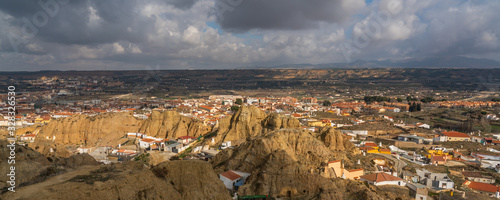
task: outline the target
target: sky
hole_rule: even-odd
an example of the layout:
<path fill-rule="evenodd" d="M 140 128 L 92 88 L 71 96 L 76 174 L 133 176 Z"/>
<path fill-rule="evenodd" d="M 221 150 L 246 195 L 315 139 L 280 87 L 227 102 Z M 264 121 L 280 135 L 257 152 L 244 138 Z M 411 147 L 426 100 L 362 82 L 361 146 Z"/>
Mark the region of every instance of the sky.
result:
<path fill-rule="evenodd" d="M 250 0 L 153 0 L 149 1 L 129 0 L 102 1 L 96 0 L 17 0 L 13 1 L 0 1 L 0 71 L 77 70 L 135 70 L 158 69 L 229 69 L 251 67 L 264 67 L 291 64 L 349 63 L 358 60 L 395 60 L 443 56 L 461 56 L 492 59 L 500 62 L 500 1 L 494 0 L 465 1 L 461 0 Z"/>

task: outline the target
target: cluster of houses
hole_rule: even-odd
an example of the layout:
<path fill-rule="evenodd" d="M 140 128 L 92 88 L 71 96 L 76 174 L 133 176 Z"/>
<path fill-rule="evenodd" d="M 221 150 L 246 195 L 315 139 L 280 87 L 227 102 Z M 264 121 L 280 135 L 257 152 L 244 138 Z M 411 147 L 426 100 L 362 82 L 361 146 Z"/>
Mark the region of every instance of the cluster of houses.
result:
<path fill-rule="evenodd" d="M 127 138 L 131 138 L 138 139 L 138 143 L 140 148 L 146 150 L 154 150 L 170 152 L 175 153 L 179 153 L 189 148 L 192 144 L 197 138 L 190 136 L 182 136 L 175 139 L 155 138 L 157 137 L 147 136 L 146 134 L 138 133 L 127 133 Z"/>

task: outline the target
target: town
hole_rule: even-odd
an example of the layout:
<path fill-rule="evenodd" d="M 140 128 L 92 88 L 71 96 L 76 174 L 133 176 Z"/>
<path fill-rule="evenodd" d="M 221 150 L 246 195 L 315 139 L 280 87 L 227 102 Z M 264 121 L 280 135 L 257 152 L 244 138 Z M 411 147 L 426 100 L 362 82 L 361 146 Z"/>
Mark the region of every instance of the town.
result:
<path fill-rule="evenodd" d="M 357 100 L 331 97 L 256 97 L 237 95 L 211 95 L 206 98 L 186 98 L 168 99 L 153 97 L 137 99 L 127 99 L 131 94 L 104 99 L 77 100 L 39 105 L 33 99 L 71 95 L 64 88 L 50 92 L 24 93 L 20 97 L 16 126 L 22 131 L 17 137 L 17 143 L 29 147 L 40 138 L 39 132 L 51 122 L 58 121 L 77 115 L 96 116 L 108 113 L 128 113 L 139 120 L 147 120 L 153 112 L 174 111 L 213 130 L 217 129 L 221 119 L 235 114 L 242 107 L 253 106 L 268 114 L 274 113 L 295 118 L 300 122 L 300 128 L 312 132 L 316 132 L 329 127 L 340 131 L 362 153 L 356 157 L 356 164 L 347 167 L 342 159 L 325 162 L 324 168 L 317 170 L 323 177 L 348 179 L 365 182 L 375 185 L 392 185 L 408 187 L 416 199 L 426 199 L 434 195 L 465 196 L 466 191 L 500 198 L 498 182 L 500 177 L 500 131 L 498 112 L 500 101 L 478 101 L 444 100 L 439 93 L 433 97 L 409 96 L 405 98 L 398 96 L 366 96 Z M 213 138 L 205 142 L 211 132 L 197 137 L 186 135 L 175 137 L 157 137 L 139 132 L 122 132 L 119 140 L 96 146 L 87 145 L 87 141 L 65 147 L 73 154 L 89 154 L 100 163 L 107 164 L 135 160 L 151 165 L 166 160 L 177 160 L 196 159 L 208 161 L 225 149 L 238 146 L 230 141 L 216 143 Z M 218 176 L 232 194 L 236 194 L 238 187 L 244 184 L 250 173 L 236 170 L 228 170 Z M 0 122 L 0 126 L 8 126 L 7 114 Z M 445 112 L 461 113 L 458 116 L 441 116 Z M 57 136 L 47 137 L 43 140 L 55 141 Z M 482 127 L 478 129 L 474 119 Z"/>

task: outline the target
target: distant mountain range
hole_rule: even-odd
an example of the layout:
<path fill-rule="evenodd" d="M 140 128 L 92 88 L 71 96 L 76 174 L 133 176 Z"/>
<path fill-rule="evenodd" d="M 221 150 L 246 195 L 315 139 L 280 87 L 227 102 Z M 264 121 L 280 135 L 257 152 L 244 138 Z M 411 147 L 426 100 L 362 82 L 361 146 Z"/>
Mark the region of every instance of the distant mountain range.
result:
<path fill-rule="evenodd" d="M 336 68 L 388 68 L 386 67 L 395 68 L 500 68 L 500 62 L 494 60 L 488 59 L 479 59 L 460 56 L 451 56 L 449 57 L 435 57 L 419 58 L 415 58 L 400 60 L 372 60 L 368 61 L 364 60 L 358 60 L 351 63 L 337 63 L 315 64 L 287 64 L 275 66 L 265 67 L 255 67 L 258 68 L 266 68 L 289 69 L 293 69 L 297 68 L 304 69 L 313 69 Z"/>

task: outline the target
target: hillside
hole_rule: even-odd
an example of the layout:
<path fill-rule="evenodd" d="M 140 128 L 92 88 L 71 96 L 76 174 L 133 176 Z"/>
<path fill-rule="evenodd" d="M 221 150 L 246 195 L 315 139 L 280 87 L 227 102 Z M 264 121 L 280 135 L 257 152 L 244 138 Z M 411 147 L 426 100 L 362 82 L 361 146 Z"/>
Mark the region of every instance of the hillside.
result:
<path fill-rule="evenodd" d="M 245 185 L 241 186 L 239 190 L 239 194 L 244 195 L 267 194 L 277 197 L 285 197 L 290 196 L 294 198 L 309 199 L 345 199 L 352 195 L 361 197 L 356 199 L 378 199 L 377 195 L 367 190 L 365 185 L 351 181 L 337 180 L 326 178 L 322 175 L 324 166 L 329 161 L 340 159 L 348 159 L 348 155 L 354 153 L 355 147 L 343 138 L 342 134 L 338 134 L 339 140 L 335 139 L 335 145 L 331 144 L 328 146 L 323 142 L 315 137 L 311 132 L 297 129 L 280 129 L 246 141 L 234 149 L 228 149 L 218 154 L 211 162 L 217 173 L 232 169 L 252 173 Z M 351 191 L 364 191 L 357 194 L 347 192 L 353 188 L 359 188 Z M 326 134 L 335 134 L 331 132 Z"/>
<path fill-rule="evenodd" d="M 107 145 L 115 145 L 114 143 L 120 138 L 125 136 L 127 132 L 134 132 L 138 130 L 142 121 L 135 117 L 130 113 L 105 113 L 94 116 L 90 116 L 77 114 L 70 117 L 53 120 L 41 128 L 41 129 L 37 135 L 37 139 L 44 139 L 49 140 L 57 144 L 71 145 L 80 144 L 86 144 L 90 146 Z M 24 130 L 18 130 L 21 132 Z"/>
<path fill-rule="evenodd" d="M 71 199 L 93 200 L 98 199 L 144 200 L 169 199 L 175 200 L 180 199 L 200 200 L 207 199 L 221 199 L 219 200 L 231 199 L 223 184 L 208 164 L 202 161 L 174 161 L 161 164 L 152 170 L 137 162 L 132 162 L 102 166 L 86 166 L 70 172 L 53 177 L 43 182 L 24 187 L 13 193 L 6 193 L 1 196 L 1 199 L 28 199 L 41 200 L 52 199 L 56 200 Z"/>
<path fill-rule="evenodd" d="M 289 117 L 274 113 L 269 115 L 255 106 L 241 106 L 239 110 L 234 114 L 220 120 L 218 125 L 215 130 L 215 143 L 221 143 L 226 141 L 230 141 L 234 144 L 239 144 L 243 142 L 248 138 L 257 137 L 266 133 L 267 132 L 284 128 L 297 128 L 300 126 L 300 122 L 296 118 Z"/>
<path fill-rule="evenodd" d="M 145 120 L 143 125 L 139 128 L 139 132 L 146 134 L 150 136 L 165 138 L 175 138 L 187 135 L 197 137 L 206 133 L 210 131 L 209 127 L 204 125 L 203 123 L 182 115 L 175 111 L 166 111 L 162 112 L 158 111 L 153 111 L 147 120 Z"/>

